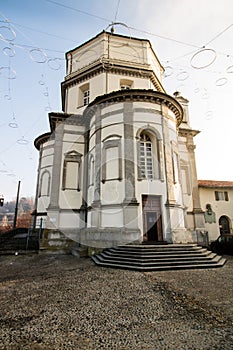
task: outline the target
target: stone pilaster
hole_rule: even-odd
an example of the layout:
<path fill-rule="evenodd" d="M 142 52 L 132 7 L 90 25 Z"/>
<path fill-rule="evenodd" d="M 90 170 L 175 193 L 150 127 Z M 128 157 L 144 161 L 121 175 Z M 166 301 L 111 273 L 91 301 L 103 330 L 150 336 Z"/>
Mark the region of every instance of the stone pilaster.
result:
<path fill-rule="evenodd" d="M 205 230 L 204 229 L 205 225 L 204 218 L 204 213 L 201 207 L 199 192 L 198 187 L 197 173 L 196 169 L 195 152 L 194 152 L 196 147 L 193 142 L 193 138 L 192 135 L 188 135 L 190 136 L 187 136 L 187 149 L 189 154 L 189 158 L 191 166 L 192 178 L 192 185 L 193 183 L 192 190 L 193 206 L 193 210 L 195 229 Z"/>
<path fill-rule="evenodd" d="M 125 176 L 125 202 L 127 203 L 132 202 L 136 202 L 135 193 L 135 170 L 134 147 L 134 139 L 133 134 L 134 136 L 133 123 L 133 106 L 132 102 L 125 102 L 124 105 L 124 154 Z"/>
<path fill-rule="evenodd" d="M 62 151 L 63 142 L 64 128 L 64 124 L 61 124 L 57 126 L 55 133 L 54 153 L 53 162 L 53 168 L 51 182 L 51 190 L 50 203 L 48 209 L 49 210 L 58 210 L 59 208 L 59 203 L 60 183 L 61 173 Z"/>
<path fill-rule="evenodd" d="M 94 202 L 99 202 L 100 200 L 100 189 L 101 173 L 102 159 L 101 155 L 102 151 L 101 142 L 101 110 L 99 106 L 96 110 L 95 121 L 95 128 L 96 134 L 95 132 L 96 137 L 95 156 L 95 179 L 94 198 Z"/>
<path fill-rule="evenodd" d="M 41 165 L 42 153 L 42 149 L 43 145 L 41 145 L 39 152 L 39 161 L 37 173 L 37 181 L 36 190 L 35 201 L 33 215 L 33 226 L 34 230 L 36 228 L 37 214 L 38 199 L 39 195 L 40 180 L 40 176 L 41 170 L 40 171 Z"/>
<path fill-rule="evenodd" d="M 82 228 L 86 227 L 87 219 L 87 197 L 88 185 L 89 173 L 88 169 L 89 159 L 89 127 L 88 129 L 84 135 L 84 140 L 85 144 L 84 148 L 83 173 L 83 177 L 82 181 L 83 185 L 83 192 L 82 205 L 80 209 L 80 228 Z"/>
<path fill-rule="evenodd" d="M 64 135 L 64 124 L 59 124 L 61 125 L 57 125 L 55 133 L 54 151 L 53 164 L 53 168 L 51 182 L 51 188 L 50 203 L 48 207 L 47 214 L 47 218 L 46 227 L 49 229 L 55 229 L 59 227 L 59 198 L 61 187 L 60 182 L 62 169 L 61 165 L 62 159 L 63 135 Z"/>
<path fill-rule="evenodd" d="M 138 231 L 138 207 L 139 203 L 137 201 L 135 197 L 135 183 L 136 179 L 135 174 L 135 158 L 134 151 L 135 145 L 133 125 L 133 102 L 125 102 L 124 105 L 124 153 L 125 181 L 125 188 L 124 211 L 124 227 L 128 229 L 132 229 Z"/>
<path fill-rule="evenodd" d="M 168 107 L 164 105 L 162 105 L 162 110 L 163 130 L 163 134 L 164 150 L 165 166 L 165 170 L 167 186 L 167 203 L 168 207 L 170 205 L 174 206 L 176 202 L 174 191 L 173 174 L 173 168 L 172 149 L 171 144 L 169 136 L 168 120 L 166 117 L 168 114 Z"/>
<path fill-rule="evenodd" d="M 102 153 L 101 136 L 102 132 L 101 131 L 101 106 L 98 106 L 96 110 L 95 119 L 96 144 L 95 147 L 95 168 L 94 195 L 94 200 L 92 205 L 93 209 L 91 216 L 91 225 L 95 227 L 99 227 L 100 225 L 100 217 L 101 195 L 101 177 L 102 157 Z"/>

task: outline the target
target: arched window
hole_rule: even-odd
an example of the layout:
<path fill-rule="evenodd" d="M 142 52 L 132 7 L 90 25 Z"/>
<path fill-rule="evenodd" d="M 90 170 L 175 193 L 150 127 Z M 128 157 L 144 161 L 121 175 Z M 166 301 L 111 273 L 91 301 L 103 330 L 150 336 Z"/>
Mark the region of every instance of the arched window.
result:
<path fill-rule="evenodd" d="M 89 186 L 92 186 L 94 183 L 94 158 L 92 154 L 91 154 L 89 158 Z"/>
<path fill-rule="evenodd" d="M 40 181 L 40 185 L 39 196 L 49 196 L 50 188 L 51 176 L 48 170 L 46 170 L 42 173 Z"/>
<path fill-rule="evenodd" d="M 143 132 L 140 135 L 140 163 L 141 177 L 147 179 L 153 179 L 154 175 L 153 168 L 153 159 L 152 146 L 152 142 L 150 137 L 147 133 Z"/>
<path fill-rule="evenodd" d="M 157 130 L 149 126 L 145 128 L 139 129 L 136 135 L 137 143 L 137 149 L 138 171 L 138 180 L 140 181 L 144 179 L 150 180 L 154 179 L 155 180 L 159 180 L 164 181 L 163 153 L 163 145 L 161 136 Z"/>

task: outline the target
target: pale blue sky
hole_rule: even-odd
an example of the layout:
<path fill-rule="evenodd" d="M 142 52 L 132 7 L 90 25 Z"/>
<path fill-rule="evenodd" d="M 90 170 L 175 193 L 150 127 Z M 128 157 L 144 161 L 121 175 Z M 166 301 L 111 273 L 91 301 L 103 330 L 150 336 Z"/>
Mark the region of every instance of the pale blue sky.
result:
<path fill-rule="evenodd" d="M 36 0 L 0 0 L 0 100 L 1 112 L 0 127 L 1 133 L 0 156 L 0 192 L 8 201 L 16 196 L 17 184 L 21 179 L 21 196 L 34 196 L 37 172 L 38 153 L 33 146 L 34 139 L 42 133 L 49 131 L 47 110 L 61 111 L 60 85 L 65 75 L 65 52 L 79 45 L 102 31 L 113 21 L 122 22 L 132 28 L 128 30 L 123 26 L 115 26 L 116 33 L 149 39 L 162 64 L 171 67 L 166 72 L 171 75 L 164 78 L 164 85 L 169 94 L 179 89 L 184 96 L 190 100 L 190 113 L 191 125 L 202 132 L 196 138 L 196 150 L 198 179 L 233 180 L 232 169 L 232 115 L 230 103 L 233 95 L 233 4 L 231 0 L 110 0 L 106 1 L 100 0 Z M 209 64 L 216 53 L 216 58 L 213 64 L 204 69 L 194 69 L 190 63 L 200 65 Z M 204 46 L 209 49 L 198 55 L 196 61 L 191 61 L 192 55 Z"/>

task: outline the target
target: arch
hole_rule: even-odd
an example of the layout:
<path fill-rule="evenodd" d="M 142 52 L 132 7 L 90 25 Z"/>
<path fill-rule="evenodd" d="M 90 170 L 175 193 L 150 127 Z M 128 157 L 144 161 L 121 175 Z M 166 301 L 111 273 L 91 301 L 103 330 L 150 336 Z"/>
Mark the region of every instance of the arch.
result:
<path fill-rule="evenodd" d="M 117 134 L 113 134 L 109 135 L 102 140 L 102 142 L 105 142 L 111 140 L 117 140 L 121 139 L 122 136 Z"/>
<path fill-rule="evenodd" d="M 142 132 L 145 132 L 153 138 L 154 137 L 156 137 L 157 140 L 162 140 L 162 138 L 158 130 L 153 127 L 149 125 L 146 125 L 138 129 L 136 135 L 136 139 L 140 139 L 140 136 Z"/>
<path fill-rule="evenodd" d="M 221 234 L 226 234 L 230 233 L 231 229 L 230 228 L 230 221 L 229 217 L 225 216 L 226 215 L 222 215 L 219 219 L 219 226 L 220 234 L 223 235 Z"/>

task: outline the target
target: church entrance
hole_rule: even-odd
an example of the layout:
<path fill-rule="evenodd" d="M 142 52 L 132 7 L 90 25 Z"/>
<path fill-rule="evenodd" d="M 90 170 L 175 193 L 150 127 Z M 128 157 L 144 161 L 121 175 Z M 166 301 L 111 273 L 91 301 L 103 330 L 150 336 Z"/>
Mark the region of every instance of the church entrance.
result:
<path fill-rule="evenodd" d="M 161 203 L 160 196 L 156 196 L 142 195 L 142 199 L 143 221 L 143 242 L 154 243 L 161 241 L 163 241 L 162 228 L 161 207 Z"/>

